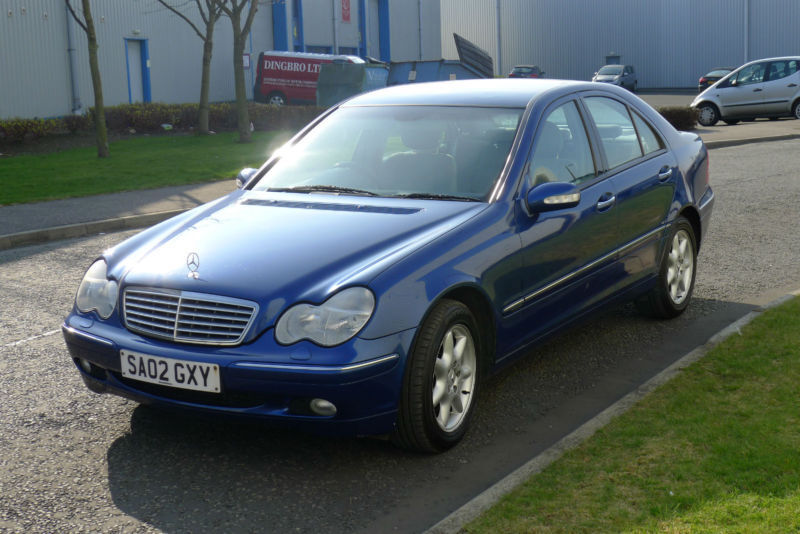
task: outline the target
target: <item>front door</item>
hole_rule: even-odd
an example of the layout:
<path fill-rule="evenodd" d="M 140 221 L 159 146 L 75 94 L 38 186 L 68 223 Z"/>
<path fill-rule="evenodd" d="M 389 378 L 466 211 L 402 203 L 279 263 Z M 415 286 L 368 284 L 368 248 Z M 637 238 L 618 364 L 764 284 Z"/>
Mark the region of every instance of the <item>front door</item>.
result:
<path fill-rule="evenodd" d="M 743 68 L 733 77 L 729 78 L 726 83 L 719 86 L 717 92 L 721 107 L 720 111 L 723 118 L 748 117 L 763 113 L 762 106 L 764 99 L 764 81 L 766 70 L 766 62 L 759 62 Z"/>
<path fill-rule="evenodd" d="M 561 181 L 578 185 L 582 197 L 576 207 L 540 213 L 533 217 L 524 212 L 520 216 L 520 235 L 523 259 L 523 283 L 525 299 L 514 312 L 514 323 L 519 326 L 518 338 L 528 341 L 553 329 L 598 301 L 598 295 L 605 292 L 598 275 L 610 262 L 605 257 L 617 247 L 618 237 L 614 187 L 612 181 L 599 178 L 582 116 L 575 101 L 569 100 L 553 108 L 539 124 L 532 157 L 530 158 L 522 195 L 544 182 Z"/>

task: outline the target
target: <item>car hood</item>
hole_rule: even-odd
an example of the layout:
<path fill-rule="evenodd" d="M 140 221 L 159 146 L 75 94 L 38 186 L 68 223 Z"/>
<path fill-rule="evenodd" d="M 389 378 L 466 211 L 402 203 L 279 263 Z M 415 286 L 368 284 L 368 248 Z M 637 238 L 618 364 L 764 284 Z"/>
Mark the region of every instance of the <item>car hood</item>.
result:
<path fill-rule="evenodd" d="M 299 301 L 321 302 L 341 287 L 366 284 L 388 266 L 473 216 L 486 207 L 485 203 L 407 199 L 348 197 L 319 194 L 290 194 L 245 191 L 237 192 L 192 216 L 164 222 L 151 238 L 129 247 L 121 246 L 109 255 L 109 274 L 122 280 L 122 286 L 145 286 L 214 294 L 257 301 L 262 311 L 261 327 L 268 326 L 283 309 Z"/>
<path fill-rule="evenodd" d="M 598 75 L 594 77 L 593 81 L 597 81 L 601 82 L 608 81 L 613 81 L 620 77 L 622 75 Z"/>

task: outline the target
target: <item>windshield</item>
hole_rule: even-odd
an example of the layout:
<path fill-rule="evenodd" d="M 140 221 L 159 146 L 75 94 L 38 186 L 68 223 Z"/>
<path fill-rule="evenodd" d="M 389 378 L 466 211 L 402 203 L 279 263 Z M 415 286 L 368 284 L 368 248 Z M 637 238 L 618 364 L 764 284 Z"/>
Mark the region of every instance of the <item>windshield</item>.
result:
<path fill-rule="evenodd" d="M 618 75 L 622 74 L 622 66 L 603 66 L 598 72 L 599 75 Z"/>
<path fill-rule="evenodd" d="M 342 107 L 329 116 L 294 145 L 286 149 L 255 186 L 254 190 L 275 191 L 317 192 L 379 196 L 413 196 L 462 200 L 486 200 L 507 158 L 524 109 L 426 106 L 365 107 Z"/>
<path fill-rule="evenodd" d="M 534 67 L 514 67 L 513 70 L 514 73 L 521 73 L 526 74 L 533 73 L 534 71 Z"/>

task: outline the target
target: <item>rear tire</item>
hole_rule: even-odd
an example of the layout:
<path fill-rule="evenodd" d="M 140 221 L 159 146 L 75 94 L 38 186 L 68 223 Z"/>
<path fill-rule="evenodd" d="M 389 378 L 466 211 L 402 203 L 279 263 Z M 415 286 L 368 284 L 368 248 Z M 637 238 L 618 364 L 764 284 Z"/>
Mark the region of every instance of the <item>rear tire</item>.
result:
<path fill-rule="evenodd" d="M 465 305 L 458 301 L 443 299 L 432 310 L 421 326 L 407 361 L 403 388 L 399 404 L 397 423 L 391 437 L 393 443 L 401 448 L 422 452 L 438 452 L 446 450 L 457 444 L 465 435 L 473 412 L 480 376 L 480 331 L 473 315 Z"/>
<path fill-rule="evenodd" d="M 793 103 L 792 114 L 794 118 L 800 120 L 800 99 L 799 99 Z"/>
<path fill-rule="evenodd" d="M 714 126 L 719 120 L 719 113 L 717 109 L 713 104 L 707 103 L 703 103 L 697 108 L 699 113 L 698 116 L 698 122 L 703 126 Z"/>
<path fill-rule="evenodd" d="M 282 106 L 286 104 L 286 96 L 282 93 L 277 91 L 273 91 L 267 96 L 266 103 L 272 105 L 278 106 Z"/>
<path fill-rule="evenodd" d="M 636 303 L 641 312 L 652 317 L 665 319 L 677 317 L 687 308 L 691 299 L 694 286 L 696 271 L 697 248 L 694 230 L 690 222 L 685 217 L 679 217 L 674 224 L 664 250 L 659 269 L 657 284 L 651 291 Z"/>

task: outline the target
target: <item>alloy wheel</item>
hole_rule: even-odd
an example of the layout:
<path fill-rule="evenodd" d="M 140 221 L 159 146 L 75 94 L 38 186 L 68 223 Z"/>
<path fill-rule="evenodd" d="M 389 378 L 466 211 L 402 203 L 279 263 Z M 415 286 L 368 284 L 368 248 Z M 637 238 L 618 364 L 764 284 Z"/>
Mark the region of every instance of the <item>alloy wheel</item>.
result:
<path fill-rule="evenodd" d="M 685 230 L 679 230 L 673 237 L 667 260 L 667 274 L 666 279 L 668 292 L 671 300 L 677 305 L 681 304 L 686 298 L 690 291 L 692 285 L 694 266 L 694 261 L 691 238 Z"/>
<path fill-rule="evenodd" d="M 476 356 L 476 349 L 474 340 L 468 328 L 461 324 L 455 324 L 445 334 L 441 342 L 436 360 L 434 364 L 432 398 L 435 418 L 438 425 L 444 431 L 451 432 L 460 426 L 469 410 L 473 397 L 475 382 Z"/>

